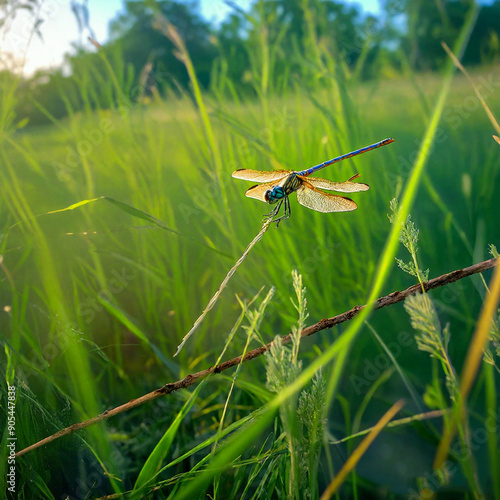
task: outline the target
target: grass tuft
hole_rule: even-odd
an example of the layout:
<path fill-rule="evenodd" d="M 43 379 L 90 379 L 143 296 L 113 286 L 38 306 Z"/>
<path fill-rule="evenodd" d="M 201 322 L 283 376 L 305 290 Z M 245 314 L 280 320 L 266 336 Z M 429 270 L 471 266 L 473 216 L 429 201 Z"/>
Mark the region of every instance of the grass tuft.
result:
<path fill-rule="evenodd" d="M 411 214 L 408 214 L 401 226 L 401 228 L 399 240 L 409 252 L 413 260 L 405 264 L 403 260 L 396 258 L 399 267 L 405 272 L 417 278 L 422 287 L 422 291 L 424 292 L 423 283 L 428 280 L 429 273 L 429 269 L 424 271 L 420 269 L 417 261 L 418 241 L 419 230 L 415 226 L 411 218 Z M 397 198 L 393 198 L 390 203 L 390 208 L 391 212 L 388 216 L 391 223 L 395 223 L 398 218 L 398 213 L 399 211 Z"/>

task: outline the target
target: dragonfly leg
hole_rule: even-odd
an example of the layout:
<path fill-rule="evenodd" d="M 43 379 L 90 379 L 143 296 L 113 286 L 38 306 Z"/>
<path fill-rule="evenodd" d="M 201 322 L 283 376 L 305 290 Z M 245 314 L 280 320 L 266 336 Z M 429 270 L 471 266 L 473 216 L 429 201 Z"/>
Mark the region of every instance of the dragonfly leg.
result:
<path fill-rule="evenodd" d="M 273 222 L 276 222 L 276 228 L 278 228 L 281 221 L 289 218 L 291 214 L 291 209 L 289 199 L 287 195 L 284 199 L 284 215 L 280 217 L 277 219 L 273 220 Z"/>
<path fill-rule="evenodd" d="M 284 200 L 281 200 L 271 211 L 270 213 L 264 215 L 264 220 L 272 219 L 278 214 L 280 210 Z"/>

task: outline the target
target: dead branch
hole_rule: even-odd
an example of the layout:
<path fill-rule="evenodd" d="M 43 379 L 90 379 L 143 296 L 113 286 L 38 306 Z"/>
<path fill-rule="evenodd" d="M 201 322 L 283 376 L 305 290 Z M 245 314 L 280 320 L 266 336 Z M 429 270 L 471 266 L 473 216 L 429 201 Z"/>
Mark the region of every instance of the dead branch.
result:
<path fill-rule="evenodd" d="M 213 373 L 219 373 L 239 364 L 260 356 L 268 350 L 271 344 L 265 345 L 248 352 L 243 359 L 239 356 L 199 372 L 187 376 L 183 379 L 173 383 L 169 383 L 160 388 L 112 409 L 108 410 L 97 416 L 83 422 L 76 423 L 49 436 L 17 452 L 16 457 L 21 456 L 35 449 L 45 445 L 63 436 L 92 425 L 110 417 L 129 410 L 160 397 L 192 385 L 201 379 Z M 494 267 L 498 259 L 493 258 L 468 267 L 451 272 L 430 280 L 424 284 L 425 291 L 444 286 L 474 274 L 482 272 Z M 313 325 L 304 329 L 302 333 L 302 337 L 310 336 L 320 331 L 325 330 L 354 318 L 366 305 L 354 307 L 350 310 L 336 316 L 324 319 Z M 402 301 L 408 296 L 420 292 L 421 288 L 420 284 L 416 284 L 401 292 L 397 291 L 376 300 L 374 309 L 379 309 Z M 290 340 L 290 334 L 282 336 L 282 342 L 286 345 Z"/>

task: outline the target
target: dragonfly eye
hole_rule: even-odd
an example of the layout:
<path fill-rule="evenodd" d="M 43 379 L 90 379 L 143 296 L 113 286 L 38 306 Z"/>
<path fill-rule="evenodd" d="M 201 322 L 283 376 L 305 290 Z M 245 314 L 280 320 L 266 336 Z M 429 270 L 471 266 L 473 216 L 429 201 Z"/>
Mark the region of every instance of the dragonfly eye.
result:
<path fill-rule="evenodd" d="M 277 202 L 278 200 L 274 197 L 273 192 L 271 189 L 268 189 L 265 194 L 264 197 L 268 203 L 272 204 Z"/>
<path fill-rule="evenodd" d="M 276 186 L 271 190 L 267 190 L 265 194 L 265 199 L 269 204 L 273 204 L 276 203 L 284 197 L 285 195 L 283 188 L 280 186 Z"/>

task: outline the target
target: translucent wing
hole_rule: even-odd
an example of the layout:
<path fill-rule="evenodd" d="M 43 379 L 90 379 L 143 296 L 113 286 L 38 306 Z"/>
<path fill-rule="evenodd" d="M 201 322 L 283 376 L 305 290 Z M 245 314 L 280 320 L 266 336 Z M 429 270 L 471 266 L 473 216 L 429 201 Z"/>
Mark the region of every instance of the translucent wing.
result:
<path fill-rule="evenodd" d="M 330 212 L 341 212 L 354 210 L 358 207 L 355 202 L 348 198 L 327 193 L 314 188 L 309 182 L 305 182 L 297 191 L 297 199 L 300 204 L 316 211 L 325 213 Z"/>
<path fill-rule="evenodd" d="M 368 184 L 351 182 L 352 179 L 359 177 L 359 173 L 354 176 L 345 182 L 335 182 L 320 178 L 312 177 L 307 177 L 307 183 L 311 184 L 315 188 L 323 189 L 340 192 L 356 192 L 365 191 L 369 189 Z"/>
<path fill-rule="evenodd" d="M 235 178 L 257 182 L 267 182 L 276 181 L 281 179 L 289 175 L 292 171 L 282 170 L 266 171 L 262 171 L 247 169 L 240 169 L 232 172 L 232 177 Z"/>
<path fill-rule="evenodd" d="M 267 183 L 253 186 L 246 191 L 245 196 L 253 198 L 267 203 L 265 198 L 265 194 L 267 190 L 272 190 L 272 188 L 278 184 L 275 182 L 271 182 Z"/>

